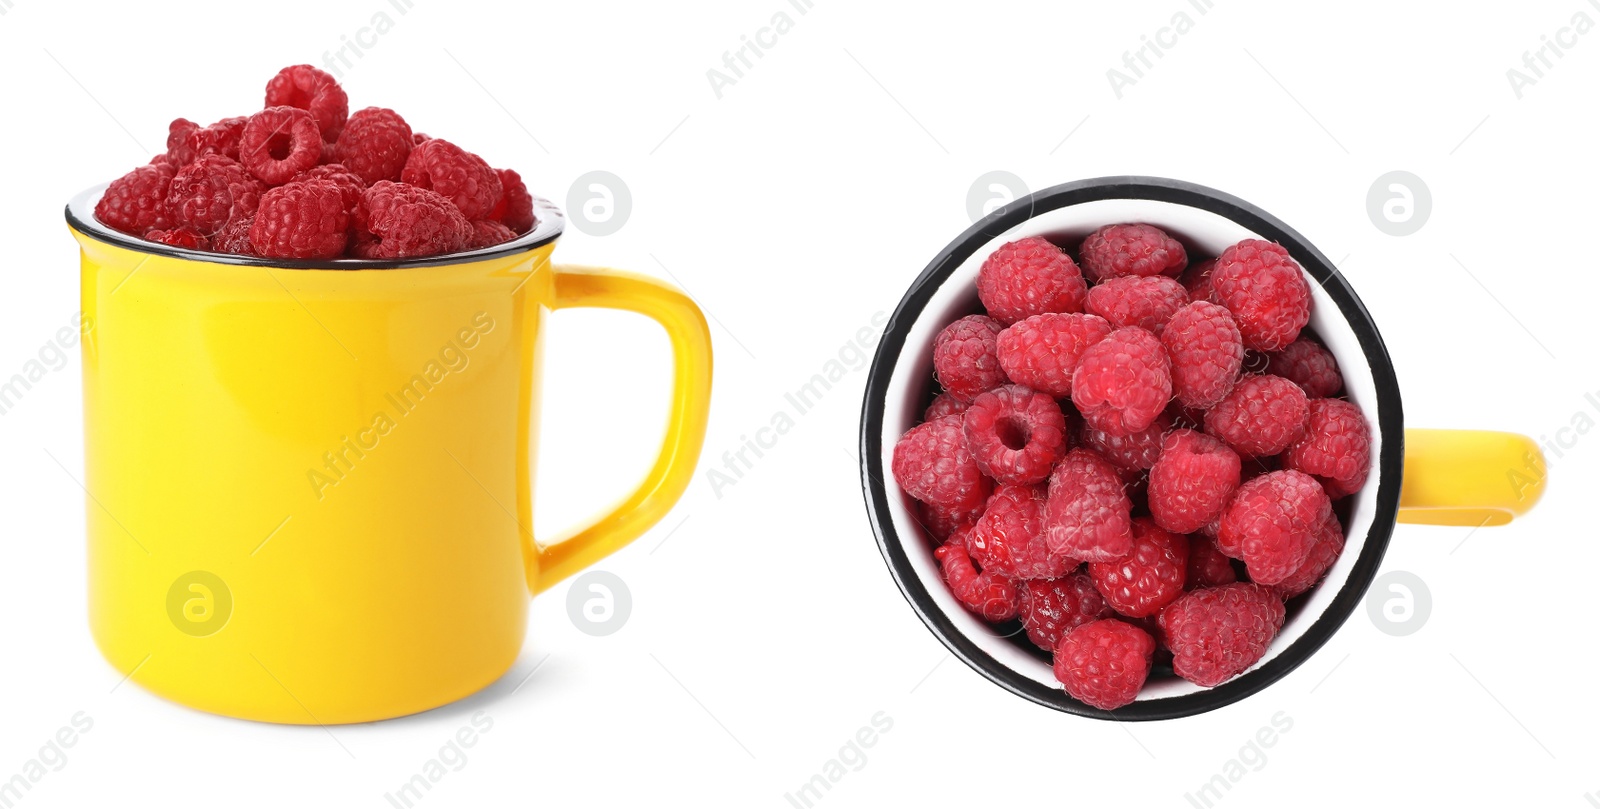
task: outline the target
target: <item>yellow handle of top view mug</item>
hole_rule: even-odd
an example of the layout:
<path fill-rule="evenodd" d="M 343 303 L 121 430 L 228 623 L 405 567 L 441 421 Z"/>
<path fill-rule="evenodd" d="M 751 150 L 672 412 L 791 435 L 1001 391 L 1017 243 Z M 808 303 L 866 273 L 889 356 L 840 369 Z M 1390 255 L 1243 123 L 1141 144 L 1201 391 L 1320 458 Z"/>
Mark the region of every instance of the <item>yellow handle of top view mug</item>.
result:
<path fill-rule="evenodd" d="M 1453 430 L 1407 429 L 1405 436 L 1404 472 L 1398 520 L 1403 523 L 1457 526 L 1492 526 L 1506 524 L 1529 511 L 1542 496 L 1546 482 L 1546 463 L 1537 442 L 1525 436 L 1500 432 Z"/>

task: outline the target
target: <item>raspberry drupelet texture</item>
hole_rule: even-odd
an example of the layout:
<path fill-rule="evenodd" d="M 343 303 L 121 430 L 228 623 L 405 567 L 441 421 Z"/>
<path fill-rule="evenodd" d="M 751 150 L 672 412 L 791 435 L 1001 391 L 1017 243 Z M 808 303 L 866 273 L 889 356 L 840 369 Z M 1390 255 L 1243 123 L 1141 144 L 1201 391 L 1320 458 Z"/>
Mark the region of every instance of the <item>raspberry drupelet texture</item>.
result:
<path fill-rule="evenodd" d="M 1239 579 L 1231 560 L 1219 550 L 1214 539 L 1198 534 L 1189 537 L 1190 549 L 1188 566 L 1185 585 L 1188 590 L 1204 587 L 1214 587 L 1235 582 Z"/>
<path fill-rule="evenodd" d="M 988 316 L 972 315 L 960 319 L 945 327 L 935 339 L 934 350 L 934 362 L 935 374 L 948 393 L 959 401 L 970 403 L 978 394 L 1008 382 L 998 360 L 998 337 L 1002 327 L 998 322 Z"/>
<path fill-rule="evenodd" d="M 463 249 L 472 235 L 471 225 L 448 199 L 434 192 L 402 183 L 379 181 L 367 189 L 355 213 L 356 256 L 372 259 L 392 259 L 445 254 Z"/>
<path fill-rule="evenodd" d="M 1183 246 L 1159 228 L 1146 224 L 1117 224 L 1100 228 L 1085 239 L 1079 252 L 1084 272 L 1091 280 L 1098 281 L 1124 276 L 1178 276 L 1187 265 L 1187 255 Z"/>
<path fill-rule="evenodd" d="M 988 500 L 983 514 L 967 537 L 967 547 L 973 560 L 985 571 L 1011 579 L 1051 579 L 1061 577 L 1077 567 L 1080 560 L 1050 551 L 1044 537 L 1043 528 L 1046 493 L 1044 486 L 1001 485 Z"/>
<path fill-rule="evenodd" d="M 517 239 L 517 234 L 501 222 L 490 220 L 481 220 L 471 223 L 472 233 L 465 247 L 468 250 L 475 250 L 505 243 Z"/>
<path fill-rule="evenodd" d="M 967 448 L 983 472 L 1000 483 L 1033 484 L 1045 481 L 1056 463 L 1065 453 L 1067 446 L 1066 422 L 1060 407 L 1051 396 L 1017 385 L 1005 385 L 978 395 L 963 414 L 963 430 Z"/>
<path fill-rule="evenodd" d="M 937 395 L 925 412 L 922 421 L 932 421 L 945 416 L 961 414 L 969 407 L 969 403 L 961 402 L 947 392 Z"/>
<path fill-rule="evenodd" d="M 1079 268 L 1065 252 L 1048 240 L 1037 237 L 1029 237 L 1000 246 L 980 267 L 977 283 L 980 298 L 989 314 L 1005 326 L 1032 316 L 1049 313 L 1075 313 L 1083 310 L 1087 285 Z"/>
<path fill-rule="evenodd" d="M 1178 430 L 1166 435 L 1161 453 L 1151 470 L 1148 491 L 1148 502 L 1152 518 L 1164 529 L 1183 534 L 1194 533 L 1219 516 L 1240 483 L 1241 462 L 1237 453 L 1216 438 L 1191 430 Z"/>
<path fill-rule="evenodd" d="M 1186 537 L 1163 530 L 1146 516 L 1132 519 L 1132 548 L 1129 554 L 1119 559 L 1105 562 L 1090 562 L 1087 567 L 1089 575 L 1110 606 L 1121 615 L 1133 618 L 1150 617 L 1183 593 L 1188 564 L 1189 544 Z"/>
<path fill-rule="evenodd" d="M 323 139 L 327 141 L 337 140 L 348 118 L 348 97 L 332 75 L 310 65 L 297 65 L 284 68 L 266 85 L 264 107 L 286 106 L 307 110 L 316 122 Z"/>
<path fill-rule="evenodd" d="M 1343 388 L 1343 382 L 1336 360 L 1326 348 L 1309 338 L 1302 336 L 1269 357 L 1267 372 L 1290 380 L 1302 388 L 1310 399 L 1333 397 Z"/>
<path fill-rule="evenodd" d="M 964 607 L 990 622 L 1006 621 L 1016 616 L 1018 596 L 1016 584 L 1007 579 L 976 568 L 965 549 L 955 544 L 947 544 L 934 551 L 951 592 Z"/>
<path fill-rule="evenodd" d="M 992 483 L 984 475 L 967 449 L 962 429 L 962 416 L 952 415 L 914 427 L 902 436 L 895 446 L 891 467 L 893 474 L 900 487 L 914 498 L 949 513 L 977 511 L 982 508 L 991 491 Z"/>
<path fill-rule="evenodd" d="M 1095 708 L 1114 710 L 1135 701 L 1149 674 L 1156 645 L 1149 633 L 1129 623 L 1115 619 L 1102 619 L 1079 626 L 1063 636 L 1055 651 L 1053 668 L 1056 677 L 1070 696 Z"/>
<path fill-rule="evenodd" d="M 142 166 L 111 183 L 96 205 L 94 213 L 97 219 L 113 229 L 141 237 L 150 230 L 165 230 L 174 224 L 173 213 L 168 202 L 170 186 L 175 174 L 173 167 L 165 162 Z"/>
<path fill-rule="evenodd" d="M 1246 347 L 1261 351 L 1278 351 L 1292 343 L 1309 320 L 1311 306 L 1310 289 L 1299 265 L 1281 245 L 1259 240 L 1244 240 L 1228 248 L 1223 252 L 1210 276 L 1215 300 L 1233 313 Z"/>
<path fill-rule="evenodd" d="M 345 207 L 344 194 L 336 184 L 327 180 L 309 180 L 272 189 L 263 194 L 250 230 L 250 241 L 257 256 L 301 260 L 335 259 L 343 255 L 348 244 L 350 228 L 350 216 Z"/>
<path fill-rule="evenodd" d="M 1288 446 L 1282 457 L 1285 466 L 1314 476 L 1329 486 L 1330 494 L 1336 492 L 1341 496 L 1356 492 L 1366 483 L 1371 463 L 1371 428 L 1359 408 L 1353 403 L 1338 399 L 1314 399 L 1309 404 L 1309 415 L 1304 435 Z"/>
<path fill-rule="evenodd" d="M 1243 456 L 1275 456 L 1303 435 L 1309 415 L 1309 404 L 1303 391 L 1291 381 L 1271 375 L 1258 375 L 1243 377 L 1230 393 L 1205 414 L 1205 431 L 1226 442 Z"/>
<path fill-rule="evenodd" d="M 399 114 L 387 108 L 369 107 L 352 114 L 337 141 L 337 150 L 344 165 L 369 185 L 383 180 L 398 181 L 413 149 L 412 134 L 409 126 Z"/>
<path fill-rule="evenodd" d="M 1042 314 L 1023 319 L 1006 328 L 999 334 L 997 342 L 998 361 L 1005 375 L 1012 381 L 1058 398 L 1068 398 L 1071 394 L 1073 375 L 1085 351 L 1111 333 L 1111 327 L 1104 319 L 1094 315 L 1071 313 L 1067 314 Z"/>
<path fill-rule="evenodd" d="M 1187 291 L 1174 279 L 1164 276 L 1125 276 L 1105 280 L 1089 290 L 1085 305 L 1086 311 L 1104 318 L 1114 328 L 1137 326 L 1160 336 L 1174 314 L 1189 302 Z"/>
<path fill-rule="evenodd" d="M 323 140 L 315 120 L 307 110 L 279 105 L 265 109 L 251 116 L 246 123 L 239 142 L 239 160 L 250 172 L 269 186 L 283 185 L 296 175 L 319 164 Z"/>
<path fill-rule="evenodd" d="M 1027 580 L 1019 583 L 1020 597 L 1018 615 L 1029 638 L 1035 645 L 1046 651 L 1053 651 L 1064 634 L 1088 622 L 1114 616 L 1113 612 L 1086 573 L 1080 570 L 1059 578 Z"/>
<path fill-rule="evenodd" d="M 1335 563 L 1342 552 L 1345 539 L 1343 529 L 1336 515 L 1330 515 L 1317 534 L 1306 560 L 1285 579 L 1271 587 L 1281 599 L 1288 600 L 1312 589 Z"/>
<path fill-rule="evenodd" d="M 1261 660 L 1286 618 L 1283 604 L 1270 589 L 1254 583 L 1235 583 L 1190 591 L 1165 608 L 1158 619 L 1163 639 L 1174 655 L 1173 669 L 1180 677 L 1205 687 L 1217 686 L 1243 672 Z"/>
<path fill-rule="evenodd" d="M 1172 417 L 1164 411 L 1147 428 L 1125 435 L 1114 435 L 1086 426 L 1082 430 L 1084 444 L 1099 453 L 1119 469 L 1127 471 L 1140 471 L 1150 469 L 1161 455 L 1163 439 L 1172 426 Z"/>
<path fill-rule="evenodd" d="M 301 182 L 314 179 L 321 179 L 330 181 L 340 188 L 343 195 L 347 210 L 353 213 L 363 197 L 366 187 L 363 180 L 342 164 L 328 164 L 316 166 L 295 176 L 290 182 Z"/>
<path fill-rule="evenodd" d="M 522 179 L 516 171 L 508 169 L 497 169 L 496 173 L 501 181 L 503 191 L 500 201 L 496 207 L 491 218 L 504 224 L 518 235 L 531 231 L 537 221 L 534 209 L 534 201 Z"/>
<path fill-rule="evenodd" d="M 958 531 L 969 531 L 982 514 L 982 504 L 975 510 L 948 509 L 918 501 L 915 505 L 917 520 L 937 543 L 945 541 Z"/>
<path fill-rule="evenodd" d="M 250 240 L 250 234 L 256 215 L 254 211 L 247 216 L 231 219 L 211 240 L 212 249 L 229 254 L 255 256 L 256 252 Z"/>
<path fill-rule="evenodd" d="M 1055 553 L 1087 561 L 1111 561 L 1126 555 L 1132 550 L 1131 515 L 1132 506 L 1117 468 L 1093 451 L 1080 448 L 1069 451 L 1052 473 L 1047 492 L 1045 531 L 1048 546 Z"/>
<path fill-rule="evenodd" d="M 181 227 L 168 230 L 152 230 L 143 237 L 147 241 L 195 250 L 209 250 L 211 245 L 207 237 L 192 228 L 186 227 Z"/>
<path fill-rule="evenodd" d="M 225 156 L 213 154 L 198 158 L 178 171 L 172 180 L 168 196 L 168 204 L 177 223 L 208 237 L 217 233 L 230 221 L 236 218 L 252 216 L 259 205 L 260 197 L 267 188 L 241 164 Z"/>
<path fill-rule="evenodd" d="M 1319 533 L 1332 514 L 1330 500 L 1320 484 L 1311 476 L 1292 470 L 1280 470 L 1263 475 L 1241 484 L 1221 516 L 1217 543 L 1224 554 L 1244 561 L 1251 580 L 1264 585 L 1278 584 L 1291 576 L 1306 560 Z"/>
<path fill-rule="evenodd" d="M 434 138 L 412 148 L 401 174 L 402 182 L 435 191 L 450 199 L 469 221 L 488 218 L 502 199 L 503 189 L 500 177 L 482 158 L 442 139 Z"/>
<path fill-rule="evenodd" d="M 1166 407 L 1172 395 L 1170 364 L 1160 340 L 1144 329 L 1130 327 L 1117 330 L 1085 351 L 1074 374 L 1071 399 L 1089 426 L 1111 434 L 1130 434 L 1149 426 Z"/>
<path fill-rule="evenodd" d="M 201 126 L 184 118 L 177 118 L 170 123 L 166 143 L 166 160 L 174 169 L 180 169 L 194 160 L 196 156 L 194 149 L 187 143 L 190 135 L 200 130 Z"/>
<path fill-rule="evenodd" d="M 1191 265 L 1185 270 L 1179 279 L 1187 291 L 1191 301 L 1205 301 L 1215 303 L 1210 277 L 1216 263 L 1216 258 L 1211 258 Z"/>
<path fill-rule="evenodd" d="M 1233 318 L 1225 307 L 1198 299 L 1177 311 L 1167 323 L 1161 338 L 1170 362 L 1174 394 L 1179 403 L 1187 408 L 1208 409 L 1227 396 L 1239 377 L 1245 352 L 1241 335 Z"/>
<path fill-rule="evenodd" d="M 244 129 L 248 121 L 247 117 L 229 117 L 205 127 L 189 131 L 186 138 L 184 151 L 189 161 L 211 154 L 218 154 L 236 160 L 240 160 L 240 145 Z"/>

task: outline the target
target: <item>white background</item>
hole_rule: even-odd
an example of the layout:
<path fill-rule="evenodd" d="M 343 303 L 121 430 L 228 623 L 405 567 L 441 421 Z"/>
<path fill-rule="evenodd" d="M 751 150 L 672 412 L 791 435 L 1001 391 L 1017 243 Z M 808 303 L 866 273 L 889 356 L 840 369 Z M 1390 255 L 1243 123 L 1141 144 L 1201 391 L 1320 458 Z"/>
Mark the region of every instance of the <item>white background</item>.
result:
<path fill-rule="evenodd" d="M 0 306 L 0 377 L 18 372 L 77 310 L 76 253 L 59 214 L 68 196 L 147 161 L 176 115 L 204 122 L 257 109 L 265 81 L 284 64 L 322 61 L 382 10 L 395 21 L 344 77 L 353 106 L 392 105 L 420 129 L 522 170 L 532 189 L 565 205 L 574 178 L 596 169 L 622 177 L 634 199 L 630 218 L 609 237 L 569 232 L 559 257 L 636 269 L 683 284 L 713 318 L 719 366 L 707 466 L 786 407 L 784 400 L 896 301 L 927 260 L 968 225 L 968 188 L 987 171 L 1012 171 L 1033 187 L 1118 172 L 1174 176 L 1230 191 L 1279 215 L 1339 263 L 1381 325 L 1400 375 L 1409 425 L 1509 429 L 1557 441 L 1600 385 L 1594 361 L 1596 117 L 1600 32 L 1587 32 L 1518 99 L 1506 73 L 1581 12 L 1600 22 L 1588 0 L 1536 0 L 1480 16 L 1454 4 L 1287 4 L 1220 0 L 1203 16 L 1184 0 L 1117 4 L 989 2 L 934 12 L 929 4 L 819 1 L 803 16 L 783 1 L 487 4 L 419 0 L 402 16 L 387 1 L 85 4 L 0 0 L 0 233 L 7 250 Z M 715 493 L 704 472 L 666 522 L 602 566 L 627 582 L 634 611 L 619 633 L 593 638 L 574 627 L 561 586 L 534 602 L 527 650 L 507 678 L 463 704 L 396 721 L 327 730 L 259 725 L 190 712 L 126 684 L 97 654 L 86 631 L 79 363 L 75 354 L 1 418 L 0 779 L 9 779 L 79 710 L 95 724 L 19 805 L 380 806 L 481 709 L 494 727 L 419 805 L 790 806 L 786 799 L 880 711 L 894 724 L 818 806 L 1104 804 L 1180 806 L 1281 711 L 1294 723 L 1221 800 L 1223 806 L 1390 804 L 1584 806 L 1599 786 L 1592 581 L 1599 561 L 1593 517 L 1600 439 L 1566 431 L 1545 501 L 1528 519 L 1501 529 L 1398 528 L 1383 568 L 1414 572 L 1431 590 L 1432 616 L 1418 634 L 1391 638 L 1359 611 L 1319 655 L 1267 691 L 1212 715 L 1129 727 L 1058 715 L 1005 693 L 945 654 L 894 589 L 866 523 L 853 453 L 864 369 L 855 370 L 734 486 Z M 668 376 L 658 330 L 623 315 L 562 313 L 550 337 L 547 410 L 538 532 L 549 537 L 615 498 L 651 456 Z M 1423 178 L 1434 200 L 1427 224 L 1406 238 L 1381 233 L 1366 211 L 1369 185 L 1396 168 Z M 719 100 L 705 74 L 782 10 L 795 25 Z M 1106 74 L 1182 10 L 1195 24 L 1119 100 Z"/>

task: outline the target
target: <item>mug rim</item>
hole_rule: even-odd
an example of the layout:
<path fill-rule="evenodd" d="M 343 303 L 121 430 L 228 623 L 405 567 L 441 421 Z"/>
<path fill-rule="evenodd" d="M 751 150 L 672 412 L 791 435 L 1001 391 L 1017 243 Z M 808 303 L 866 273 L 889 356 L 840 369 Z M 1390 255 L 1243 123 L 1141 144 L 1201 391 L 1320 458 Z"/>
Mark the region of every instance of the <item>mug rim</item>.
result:
<path fill-rule="evenodd" d="M 1403 409 L 1394 367 L 1375 322 L 1347 280 L 1309 240 L 1266 211 L 1230 194 L 1189 182 L 1158 177 L 1126 175 L 1084 179 L 1051 187 L 1018 199 L 983 218 L 949 243 L 924 269 L 899 302 L 880 341 L 867 377 L 861 420 L 859 451 L 865 505 L 881 553 L 901 592 L 928 630 L 968 666 L 1012 693 L 1046 707 L 1081 716 L 1111 721 L 1152 721 L 1197 715 L 1240 701 L 1268 687 L 1311 658 L 1354 613 L 1377 573 L 1397 520 L 1404 449 Z M 1183 695 L 1138 701 L 1110 712 L 1090 707 L 1001 663 L 960 631 L 933 599 L 912 564 L 905 545 L 894 524 L 883 460 L 883 430 L 890 380 L 905 351 L 907 336 L 937 291 L 964 262 L 989 241 L 1042 213 L 1083 203 L 1114 199 L 1150 200 L 1196 208 L 1227 219 L 1286 248 L 1310 277 L 1325 289 L 1354 334 L 1372 372 L 1377 402 L 1376 424 L 1382 440 L 1375 468 L 1378 486 L 1375 514 L 1356 562 L 1334 598 L 1298 639 L 1271 659 L 1222 685 Z"/>
<path fill-rule="evenodd" d="M 536 222 L 533 229 L 511 241 L 476 250 L 435 256 L 395 259 L 286 260 L 189 249 L 152 242 L 115 230 L 100 222 L 94 214 L 94 207 L 110 183 L 103 183 L 84 190 L 71 199 L 65 209 L 65 218 L 71 228 L 99 241 L 143 253 L 212 264 L 259 267 L 292 270 L 317 270 L 346 272 L 364 270 L 396 270 L 466 264 L 526 252 L 553 243 L 564 232 L 565 220 L 563 212 L 550 201 L 538 196 L 533 197 Z"/>

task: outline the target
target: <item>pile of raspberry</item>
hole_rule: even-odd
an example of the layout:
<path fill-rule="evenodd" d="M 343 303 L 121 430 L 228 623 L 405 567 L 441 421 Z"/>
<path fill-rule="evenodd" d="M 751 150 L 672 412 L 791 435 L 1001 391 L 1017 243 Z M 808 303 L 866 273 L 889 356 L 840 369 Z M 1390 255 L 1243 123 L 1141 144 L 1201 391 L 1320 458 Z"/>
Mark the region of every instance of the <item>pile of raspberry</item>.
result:
<path fill-rule="evenodd" d="M 371 107 L 349 114 L 347 95 L 332 76 L 310 65 L 282 69 L 266 86 L 264 109 L 244 117 L 230 117 L 204 127 L 181 117 L 170 124 L 165 153 L 110 184 L 94 211 L 104 225 L 148 241 L 202 251 L 292 260 L 395 259 L 432 256 L 479 249 L 513 240 L 535 226 L 534 201 L 516 171 L 492 168 L 482 158 L 445 140 L 417 133 L 391 109 Z"/>
<path fill-rule="evenodd" d="M 1018 621 L 1032 643 L 1053 655 L 1055 675 L 1069 696 L 1108 711 L 1133 702 L 1157 663 L 1201 687 L 1217 686 L 1258 663 L 1284 622 L 1285 602 L 1312 590 L 1343 551 L 1344 533 L 1333 503 L 1362 489 L 1371 467 L 1371 428 L 1358 407 L 1341 396 L 1343 381 L 1334 356 L 1308 331 L 1312 294 L 1300 265 L 1278 244 L 1251 239 L 1192 265 L 1182 243 L 1149 224 L 1115 224 L 1089 234 L 1073 254 L 1044 238 L 1026 238 L 1000 246 L 981 266 L 976 286 L 986 313 L 961 318 L 943 329 L 934 341 L 934 367 L 942 391 L 895 447 L 891 469 L 900 487 L 915 500 L 949 590 L 969 611 L 994 624 Z"/>

